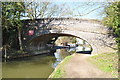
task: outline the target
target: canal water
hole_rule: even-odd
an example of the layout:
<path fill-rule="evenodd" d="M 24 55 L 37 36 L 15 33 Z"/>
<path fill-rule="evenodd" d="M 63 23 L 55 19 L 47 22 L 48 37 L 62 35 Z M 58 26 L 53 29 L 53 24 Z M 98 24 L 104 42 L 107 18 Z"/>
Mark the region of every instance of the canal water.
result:
<path fill-rule="evenodd" d="M 57 49 L 53 56 L 51 55 L 46 55 L 48 54 L 43 55 L 39 55 L 25 58 L 14 60 L 6 62 L 3 62 L 2 67 L 2 77 L 5 78 L 48 78 L 51 73 L 52 73 L 55 68 L 66 56 L 70 55 L 70 51 L 69 53 L 66 49 Z"/>
<path fill-rule="evenodd" d="M 2 67 L 2 77 L 5 78 L 48 78 L 50 74 L 54 71 L 55 68 L 65 57 L 70 55 L 73 54 L 76 49 L 77 48 L 73 48 L 69 49 L 57 49 L 55 53 L 53 54 L 55 55 L 50 55 L 44 54 L 46 55 L 40 55 L 29 57 L 24 58 L 10 61 L 6 62 L 3 62 Z"/>

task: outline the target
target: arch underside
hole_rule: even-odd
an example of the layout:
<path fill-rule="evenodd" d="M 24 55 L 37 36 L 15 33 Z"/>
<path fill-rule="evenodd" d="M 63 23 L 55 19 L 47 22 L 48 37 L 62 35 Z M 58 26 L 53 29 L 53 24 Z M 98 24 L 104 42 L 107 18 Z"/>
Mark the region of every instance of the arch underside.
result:
<path fill-rule="evenodd" d="M 87 32 L 73 31 L 64 30 L 62 31 L 57 33 L 53 31 L 50 31 L 50 33 L 44 34 L 36 37 L 29 42 L 33 44 L 34 44 L 34 45 L 36 48 L 38 44 L 38 47 L 41 43 L 42 46 L 45 46 L 49 40 L 51 40 L 53 38 L 63 36 L 70 36 L 79 38 L 84 40 L 89 43 L 92 48 L 92 53 L 93 55 L 101 53 L 106 53 L 115 51 L 113 47 L 111 46 L 114 46 L 113 39 L 109 38 L 108 37 L 107 35 L 99 34 L 91 33 Z M 108 43 L 105 41 L 108 41 L 112 43 Z"/>

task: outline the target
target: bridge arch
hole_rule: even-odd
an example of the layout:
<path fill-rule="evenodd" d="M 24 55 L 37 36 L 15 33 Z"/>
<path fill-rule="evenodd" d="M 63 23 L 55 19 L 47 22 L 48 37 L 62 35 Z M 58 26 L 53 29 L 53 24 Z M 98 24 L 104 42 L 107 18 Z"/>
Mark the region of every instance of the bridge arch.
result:
<path fill-rule="evenodd" d="M 31 40 L 31 44 L 32 42 L 37 48 L 37 44 L 39 46 L 40 43 L 43 44 L 42 47 L 44 45 L 50 40 L 55 37 L 66 36 L 71 36 L 82 39 L 89 43 L 89 44 L 92 48 L 92 53 L 93 55 L 101 53 L 102 50 L 102 53 L 106 53 L 114 51 L 113 50 L 113 48 L 106 46 L 104 42 L 103 41 L 99 39 L 100 40 L 96 39 L 97 36 L 97 38 L 101 36 L 101 34 L 89 33 L 76 31 L 64 30 L 60 31 L 54 30 L 50 30 L 49 33 L 48 33 L 38 36 Z"/>
<path fill-rule="evenodd" d="M 36 19 L 37 23 L 35 23 L 35 26 L 32 25 L 33 28 L 34 26 L 36 30 L 36 34 L 35 34 L 33 39 L 32 39 L 30 44 L 32 44 L 34 41 L 34 47 L 35 45 L 34 49 L 35 47 L 36 49 L 36 45 L 44 45 L 50 38 L 51 40 L 53 36 L 49 36 L 46 34 L 57 34 L 56 36 L 53 37 L 59 36 L 57 35 L 60 34 L 67 34 L 76 36 L 86 41 L 91 45 L 93 49 L 92 53 L 93 55 L 101 53 L 105 53 L 114 52 L 116 48 L 116 43 L 113 36 L 109 35 L 108 32 L 109 32 L 107 27 L 104 26 L 99 22 L 89 20 L 75 19 L 50 19 L 52 20 L 48 19 L 43 19 L 45 23 L 43 25 L 42 21 L 41 23 L 42 19 Z M 28 24 L 30 20 L 26 20 L 26 24 L 25 26 L 27 26 L 26 28 L 30 27 L 32 26 L 28 26 L 30 25 Z M 42 27 L 44 26 L 46 27 L 46 31 L 41 31 L 41 27 Z M 40 42 L 41 44 L 37 43 Z M 37 29 L 36 27 L 37 24 Z M 48 29 L 50 30 L 47 30 Z M 31 36 L 30 37 L 31 39 Z"/>

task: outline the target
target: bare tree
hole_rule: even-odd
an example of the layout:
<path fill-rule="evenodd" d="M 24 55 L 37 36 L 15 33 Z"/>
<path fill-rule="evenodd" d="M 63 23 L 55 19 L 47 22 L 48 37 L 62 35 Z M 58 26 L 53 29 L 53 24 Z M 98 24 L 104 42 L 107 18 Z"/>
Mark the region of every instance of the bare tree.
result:
<path fill-rule="evenodd" d="M 35 2 L 29 2 L 31 3 L 26 2 L 26 16 L 31 19 L 44 18 L 48 18 L 55 17 L 59 18 L 59 17 L 67 15 L 72 14 L 72 11 L 67 7 L 66 6 L 64 3 L 60 5 L 58 5 L 52 2 L 37 2 L 33 1 Z"/>

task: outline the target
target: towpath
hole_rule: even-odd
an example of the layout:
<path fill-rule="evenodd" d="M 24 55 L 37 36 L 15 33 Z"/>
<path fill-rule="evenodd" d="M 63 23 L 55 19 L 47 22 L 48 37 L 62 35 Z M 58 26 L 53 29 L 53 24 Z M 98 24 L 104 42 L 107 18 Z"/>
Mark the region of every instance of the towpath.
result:
<path fill-rule="evenodd" d="M 112 78 L 110 74 L 104 72 L 99 69 L 93 64 L 86 59 L 90 57 L 90 55 L 88 54 L 74 54 L 72 59 L 70 60 L 68 64 L 65 65 L 65 69 L 66 75 L 65 74 L 64 78 Z"/>

